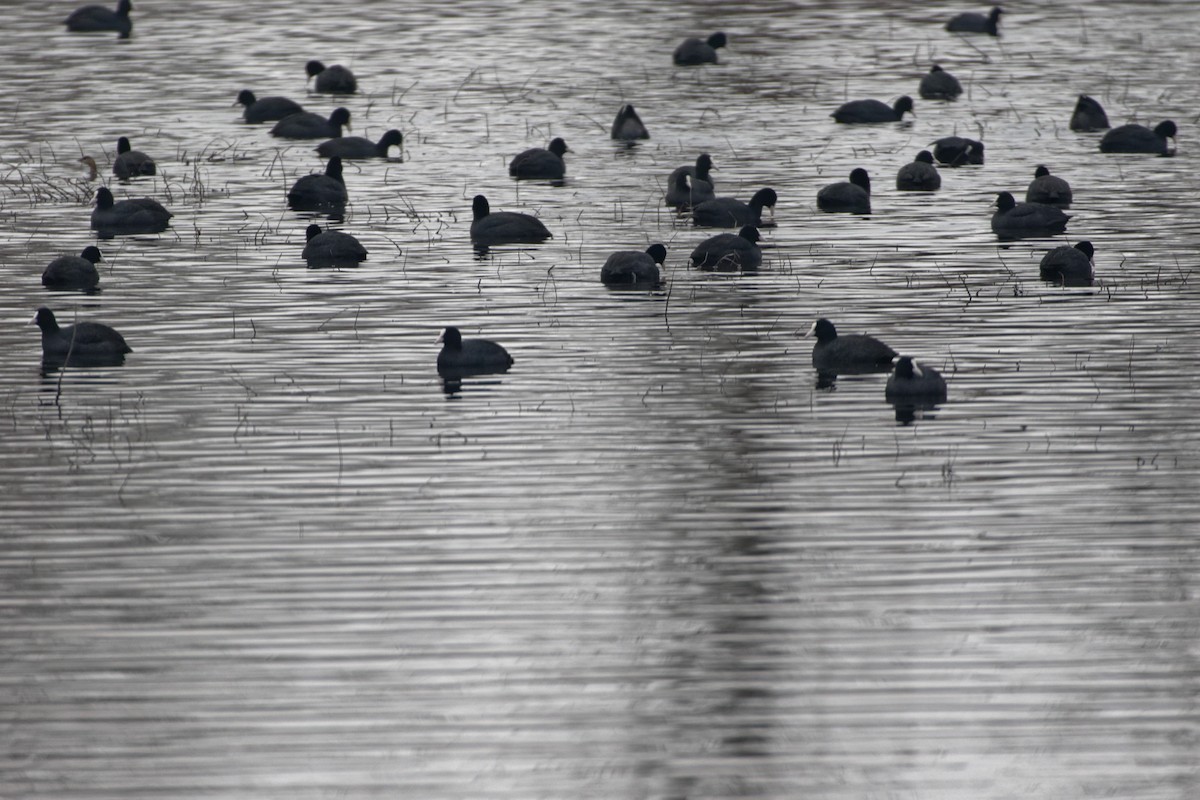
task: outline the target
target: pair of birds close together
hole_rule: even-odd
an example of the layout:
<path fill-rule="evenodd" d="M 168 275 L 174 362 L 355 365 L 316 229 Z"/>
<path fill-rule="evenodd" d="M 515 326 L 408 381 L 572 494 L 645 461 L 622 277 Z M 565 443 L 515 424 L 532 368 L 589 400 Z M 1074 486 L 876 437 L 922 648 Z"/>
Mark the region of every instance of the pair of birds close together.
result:
<path fill-rule="evenodd" d="M 133 234 L 156 233 L 166 229 L 173 214 L 152 198 L 140 198 L 116 201 L 110 189 L 102 185 L 96 192 L 95 205 L 89 224 L 103 238 L 110 238 L 117 234 Z M 116 157 L 113 162 L 113 174 L 119 179 L 124 181 L 143 176 L 153 176 L 157 174 L 157 165 L 151 157 L 141 151 L 133 150 L 127 137 L 118 138 Z M 84 156 L 79 160 L 89 168 L 89 179 L 97 178 L 97 167 L 94 157 Z"/>
<path fill-rule="evenodd" d="M 778 201 L 777 193 L 769 187 L 758 190 L 747 203 L 731 197 L 718 197 L 715 192 L 715 181 L 711 174 L 715 166 L 709 154 L 701 153 L 694 164 L 681 166 L 673 170 L 668 177 L 664 204 L 680 213 L 690 212 L 694 224 L 699 227 L 734 228 L 745 226 L 759 227 L 774 224 L 770 219 L 764 220 L 764 211 L 773 211 Z"/>
<path fill-rule="evenodd" d="M 819 318 L 805 335 L 817 338 L 812 353 L 812 364 L 825 382 L 841 374 L 867 374 L 892 370 L 885 387 L 885 397 L 892 402 L 927 403 L 945 402 L 947 395 L 947 383 L 938 371 L 907 356 L 900 356 L 895 350 L 878 339 L 866 334 L 839 335 L 833 323 L 827 319 Z"/>

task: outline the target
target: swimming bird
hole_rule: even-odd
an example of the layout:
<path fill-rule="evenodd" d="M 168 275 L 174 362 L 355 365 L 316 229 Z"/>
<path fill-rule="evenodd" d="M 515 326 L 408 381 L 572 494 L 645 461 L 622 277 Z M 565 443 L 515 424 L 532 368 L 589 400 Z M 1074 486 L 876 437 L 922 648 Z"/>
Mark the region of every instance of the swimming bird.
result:
<path fill-rule="evenodd" d="M 88 182 L 95 181 L 98 177 L 98 167 L 94 158 L 85 154 L 78 161 L 84 165 L 85 171 L 84 180 Z"/>
<path fill-rule="evenodd" d="M 1168 120 L 1159 123 L 1153 130 L 1137 124 L 1126 124 L 1110 130 L 1102 137 L 1099 146 L 1102 153 L 1138 153 L 1168 155 L 1174 152 L 1168 143 L 1168 139 L 1173 141 L 1177 134 L 1177 127 L 1173 121 Z"/>
<path fill-rule="evenodd" d="M 477 195 L 472 199 L 473 219 L 470 230 L 472 240 L 478 245 L 514 243 L 540 243 L 553 236 L 542 222 L 532 215 L 516 212 L 491 212 L 489 203 L 484 195 Z"/>
<path fill-rule="evenodd" d="M 965 12 L 952 17 L 946 24 L 944 29 L 950 32 L 973 33 L 984 33 L 993 36 L 999 36 L 998 25 L 1003 9 L 997 6 L 992 8 L 987 15 L 973 12 Z"/>
<path fill-rule="evenodd" d="M 564 140 L 557 136 L 549 144 L 548 148 L 530 148 L 516 155 L 509 164 L 509 175 L 519 179 L 539 179 L 558 180 L 564 177 L 566 169 L 563 157 L 569 150 Z"/>
<path fill-rule="evenodd" d="M 692 211 L 693 224 L 699 227 L 736 228 L 748 226 L 763 227 L 763 210 L 769 208 L 773 212 L 778 199 L 775 191 L 770 188 L 763 188 L 754 194 L 748 203 L 726 197 L 707 200 L 693 206 Z M 768 225 L 772 223 L 768 217 Z"/>
<path fill-rule="evenodd" d="M 1056 207 L 1039 203 L 1017 203 L 1010 192 L 1000 192 L 995 203 L 997 210 L 992 217 L 991 226 L 994 233 L 1002 239 L 1012 239 L 1043 236 L 1064 233 L 1069 217 Z"/>
<path fill-rule="evenodd" d="M 1111 127 L 1105 111 L 1099 102 L 1089 96 L 1080 94 L 1069 122 L 1070 129 L 1076 131 L 1088 131 L 1105 130 Z"/>
<path fill-rule="evenodd" d="M 31 323 L 39 326 L 44 361 L 74 364 L 118 364 L 124 361 L 124 355 L 132 351 L 120 333 L 107 325 L 89 321 L 82 321 L 72 325 L 60 327 L 53 312 L 49 308 L 40 307 Z"/>
<path fill-rule="evenodd" d="M 315 77 L 315 91 L 319 93 L 342 94 L 354 94 L 357 89 L 357 82 L 353 73 L 347 68 L 336 64 L 326 68 L 322 62 L 315 60 L 311 60 L 306 63 L 306 73 L 309 80 Z"/>
<path fill-rule="evenodd" d="M 384 133 L 378 142 L 373 142 L 363 137 L 340 137 L 327 140 L 318 146 L 316 150 L 321 157 L 326 158 L 338 157 L 344 160 L 349 160 L 379 158 L 388 158 L 392 146 L 403 148 L 403 136 L 401 132 L 395 129 L 390 129 Z"/>
<path fill-rule="evenodd" d="M 825 318 L 818 318 L 804 337 L 816 336 L 816 340 L 812 352 L 812 364 L 819 372 L 829 374 L 860 374 L 884 371 L 890 369 L 893 360 L 897 354 L 893 349 L 876 338 L 865 334 L 839 335 L 833 323 Z"/>
<path fill-rule="evenodd" d="M 710 171 L 715 169 L 712 160 L 708 153 L 703 153 L 697 159 L 694 165 L 681 166 L 673 170 L 668 179 L 665 205 L 681 210 L 685 210 L 698 203 L 713 199 L 715 195 L 714 190 L 715 183 L 711 177 Z"/>
<path fill-rule="evenodd" d="M 618 112 L 611 128 L 611 138 L 615 140 L 628 140 L 649 139 L 650 135 L 632 104 L 623 104 Z"/>
<path fill-rule="evenodd" d="M 444 376 L 462 376 L 505 372 L 513 365 L 514 360 L 504 347 L 493 341 L 482 339 L 463 339 L 459 329 L 451 326 L 445 329 L 436 341 L 443 345 L 437 359 L 437 371 Z"/>
<path fill-rule="evenodd" d="M 913 103 L 912 98 L 906 95 L 900 97 L 890 106 L 878 100 L 872 99 L 851 101 L 843 104 L 831 115 L 837 123 L 850 124 L 869 124 L 902 121 L 904 113 L 913 113 Z"/>
<path fill-rule="evenodd" d="M 119 38 L 128 38 L 132 29 L 130 14 L 132 8 L 130 0 L 119 0 L 115 11 L 96 5 L 83 6 L 73 11 L 64 22 L 70 32 L 116 32 L 120 34 Z"/>
<path fill-rule="evenodd" d="M 718 63 L 718 55 L 716 50 L 726 46 L 727 42 L 726 35 L 722 32 L 716 32 L 703 41 L 698 38 L 687 38 L 677 47 L 673 54 L 673 62 L 677 65 L 698 65 L 706 63 Z"/>
<path fill-rule="evenodd" d="M 934 165 L 933 155 L 927 150 L 922 150 L 916 156 L 913 161 L 903 166 L 897 171 L 896 188 L 903 191 L 935 191 L 941 187 L 941 178 L 940 174 Z"/>
<path fill-rule="evenodd" d="M 271 121 L 279 121 L 293 114 L 303 113 L 304 109 L 296 102 L 286 97 L 276 96 L 257 98 L 253 92 L 247 89 L 242 89 L 238 94 L 235 103 L 244 106 L 243 116 L 245 123 L 256 124 Z"/>
<path fill-rule="evenodd" d="M 95 265 L 102 260 L 102 253 L 96 246 L 87 246 L 79 256 L 66 255 L 56 258 L 49 263 L 43 272 L 41 280 L 44 287 L 54 290 L 74 290 L 93 291 L 99 284 L 99 274 Z"/>
<path fill-rule="evenodd" d="M 322 231 L 319 225 L 311 224 L 306 228 L 306 244 L 301 254 L 310 268 L 343 267 L 356 267 L 367 258 L 368 252 L 354 236 L 340 231 L 328 230 Z"/>
<path fill-rule="evenodd" d="M 277 122 L 270 132 L 273 136 L 291 139 L 325 139 L 342 137 L 342 127 L 350 129 L 350 112 L 342 106 L 332 112 L 328 119 L 311 112 L 301 112 L 290 115 Z"/>
<path fill-rule="evenodd" d="M 955 167 L 966 165 L 982 165 L 984 161 L 984 144 L 978 141 L 956 136 L 942 137 L 934 142 L 933 156 L 940 163 L 946 166 Z"/>
<path fill-rule="evenodd" d="M 936 370 L 926 365 L 916 363 L 911 357 L 903 356 L 896 361 L 893 373 L 889 376 L 885 388 L 885 398 L 891 402 L 901 401 L 944 402 L 947 397 L 947 384 L 942 375 Z"/>
<path fill-rule="evenodd" d="M 919 95 L 922 99 L 933 100 L 938 99 L 952 101 L 956 99 L 963 91 L 961 84 L 952 74 L 942 69 L 939 64 L 934 64 L 931 68 L 930 72 L 923 76 L 919 84 Z"/>
<path fill-rule="evenodd" d="M 847 212 L 861 214 L 871 213 L 870 198 L 870 180 L 867 171 L 862 168 L 856 168 L 849 174 L 849 181 L 836 182 L 820 189 L 817 195 L 817 204 L 819 209 L 826 212 Z"/>
<path fill-rule="evenodd" d="M 760 239 L 759 231 L 754 226 L 745 226 L 736 234 L 724 233 L 708 238 L 695 248 L 690 257 L 690 263 L 694 268 L 735 269 L 749 270 L 760 266 L 762 261 L 762 253 L 758 243 Z"/>
<path fill-rule="evenodd" d="M 1066 208 L 1070 206 L 1073 198 L 1072 189 L 1066 180 L 1050 174 L 1048 168 L 1043 165 L 1038 165 L 1035 170 L 1035 176 L 1028 186 L 1025 198 L 1026 202 L 1041 203 Z"/>
<path fill-rule="evenodd" d="M 667 254 L 665 246 L 660 243 L 650 245 L 645 251 L 624 250 L 612 253 L 602 267 L 600 278 L 603 284 L 613 286 L 646 285 L 656 285 L 661 281 L 660 267 L 663 263 Z"/>
<path fill-rule="evenodd" d="M 118 178 L 123 180 L 138 176 L 152 176 L 156 174 L 156 165 L 153 159 L 141 151 L 133 150 L 127 137 L 122 136 L 117 140 L 117 156 L 113 164 L 113 172 Z"/>
<path fill-rule="evenodd" d="M 1061 246 L 1048 251 L 1043 257 L 1039 265 L 1041 279 L 1067 286 L 1089 286 L 1094 280 L 1094 246 L 1087 240 L 1078 242 L 1075 246 Z"/>
<path fill-rule="evenodd" d="M 91 216 L 91 228 L 97 230 L 102 238 L 109 238 L 117 234 L 140 234 L 161 232 L 166 229 L 173 214 L 156 201 L 147 197 L 127 199 L 116 202 L 110 190 L 102 186 L 97 189 L 94 209 Z"/>
<path fill-rule="evenodd" d="M 717 199 L 710 184 L 705 181 L 691 179 L 685 171 L 675 174 L 673 181 L 669 186 L 665 199 L 665 204 L 674 208 L 680 213 L 685 212 L 694 206 Z"/>
<path fill-rule="evenodd" d="M 348 196 L 343 176 L 342 162 L 339 157 L 329 158 L 324 174 L 309 174 L 298 179 L 287 193 L 288 208 L 298 211 L 330 212 L 339 215 L 343 212 Z"/>

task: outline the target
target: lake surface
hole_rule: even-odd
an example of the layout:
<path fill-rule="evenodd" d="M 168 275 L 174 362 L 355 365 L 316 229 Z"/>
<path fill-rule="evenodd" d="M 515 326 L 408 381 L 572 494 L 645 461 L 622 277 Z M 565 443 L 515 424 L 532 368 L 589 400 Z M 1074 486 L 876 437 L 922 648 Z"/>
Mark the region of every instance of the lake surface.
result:
<path fill-rule="evenodd" d="M 966 6 L 895 3 L 428 3 L 328 2 L 305 12 L 283 3 L 139 2 L 131 40 L 65 32 L 66 5 L 17 4 L 7 10 L 0 190 L 0 428 L 0 798 L 83 798 L 1190 798 L 1200 795 L 1200 379 L 1195 368 L 1200 296 L 1200 184 L 1195 169 L 1199 7 L 1187 2 L 1006 5 L 1001 38 L 951 36 L 941 24 Z M 403 160 L 347 163 L 347 230 L 371 251 L 359 269 L 308 270 L 300 256 L 310 216 L 287 211 L 283 194 L 298 176 L 324 169 L 309 143 L 275 140 L 230 105 L 240 89 L 291 97 L 323 115 L 344 104 L 358 136 L 404 131 Z M 691 271 L 687 256 L 706 236 L 661 205 L 668 172 L 710 152 L 719 194 L 745 198 L 767 185 L 781 197 L 757 272 Z M 884 401 L 884 375 L 844 376 L 819 386 L 805 332 L 822 315 L 846 333 L 868 332 L 944 373 L 949 401 L 907 416 Z M 102 240 L 101 293 L 46 292 L 39 275 L 51 258 L 95 243 L 88 204 L 101 182 L 121 197 L 155 196 L 176 214 L 167 233 Z M 38 306 L 116 326 L 135 350 L 122 367 L 43 370 L 33 314 Z M 1070 181 L 1076 193 L 1066 236 L 999 243 L 988 225 L 997 191 L 1022 196 L 1037 163 Z M 1113 123 L 1180 124 L 1176 158 L 1099 154 L 1098 137 L 1066 126 L 1079 92 L 1100 99 Z M 917 102 L 907 123 L 849 128 L 828 118 L 843 100 L 911 94 L 935 60 L 967 89 L 958 103 Z M 516 366 L 447 391 L 434 367 L 443 326 L 503 342 Z M 937 194 L 895 192 L 895 171 L 935 139 L 953 133 L 985 141 L 985 166 L 943 170 Z M 483 192 L 495 209 L 536 212 L 555 235 L 546 245 L 472 250 L 470 201 Z M 666 243 L 666 285 L 655 291 L 608 291 L 598 280 L 607 254 Z M 1038 279 L 1041 254 L 1083 238 L 1096 244 L 1096 285 L 1065 289 Z M 510 180 L 507 160 L 558 135 L 571 146 L 565 185 Z M 873 215 L 820 214 L 815 192 L 861 165 L 873 176 Z M 304 93 L 308 58 L 352 67 L 361 93 L 341 100 Z M 684 36 L 729 35 L 716 67 L 673 68 L 669 54 Z M 109 175 L 119 135 L 158 160 L 159 175 L 122 185 Z M 608 140 L 608 128 L 622 101 L 635 104 L 653 138 L 630 148 Z M 81 178 L 82 153 L 100 162 L 100 181 Z"/>

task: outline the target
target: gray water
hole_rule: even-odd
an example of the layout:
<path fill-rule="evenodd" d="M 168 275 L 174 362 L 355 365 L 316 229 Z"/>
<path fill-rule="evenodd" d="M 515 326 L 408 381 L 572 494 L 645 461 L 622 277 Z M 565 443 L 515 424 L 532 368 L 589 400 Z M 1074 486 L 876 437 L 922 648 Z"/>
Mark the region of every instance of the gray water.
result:
<path fill-rule="evenodd" d="M 1194 165 L 1200 11 L 1191 3 L 1008 4 L 1001 40 L 945 34 L 940 23 L 965 5 L 615 2 L 598 8 L 548 2 L 250 4 L 137 2 L 132 39 L 65 33 L 66 3 L 7 8 L 0 194 L 0 428 L 0 798 L 1188 798 L 1200 795 L 1197 332 L 1200 198 Z M 240 88 L 292 97 L 323 114 L 344 103 L 360 136 L 404 131 L 404 159 L 347 165 L 348 230 L 371 251 L 357 270 L 307 270 L 300 256 L 308 217 L 285 209 L 286 187 L 322 165 L 308 144 L 276 141 L 229 105 Z M 693 272 L 686 257 L 709 233 L 675 221 L 660 202 L 667 173 L 709 151 L 720 193 L 746 198 L 768 184 L 781 198 L 754 274 Z M 869 332 L 947 375 L 949 402 L 900 422 L 876 374 L 818 387 L 804 333 L 819 315 L 848 332 Z M 153 195 L 176 213 L 167 233 L 105 241 L 100 294 L 46 292 L 38 280 L 46 262 L 94 242 L 80 154 L 93 154 L 118 197 Z M 135 350 L 121 368 L 42 370 L 37 329 L 24 324 L 39 305 L 118 327 Z M 999 244 L 988 226 L 996 191 L 1022 195 L 1039 162 L 1072 183 L 1076 195 L 1066 236 Z M 1106 155 L 1066 125 L 1079 92 L 1099 98 L 1114 124 L 1175 119 L 1181 130 L 1176 158 Z M 956 104 L 916 101 L 917 118 L 901 126 L 839 127 L 827 115 L 846 99 L 911 95 L 934 59 L 968 89 Z M 435 370 L 437 333 L 449 323 L 505 344 L 516 366 L 446 394 Z M 954 133 L 985 140 L 986 166 L 943 171 L 937 194 L 896 193 L 894 172 L 934 139 Z M 555 234 L 545 246 L 471 250 L 470 198 L 482 192 L 496 209 L 537 212 Z M 608 252 L 668 244 L 664 289 L 613 293 L 597 281 Z M 1097 284 L 1067 290 L 1038 280 L 1041 253 L 1086 237 L 1096 244 Z M 566 185 L 511 182 L 507 159 L 558 134 L 570 144 Z M 819 214 L 815 192 L 860 165 L 874 177 L 871 217 Z M 305 95 L 303 63 L 312 57 L 354 68 L 363 93 L 345 100 Z M 674 69 L 669 54 L 681 38 L 721 29 L 731 38 L 718 67 Z M 122 186 L 108 175 L 118 135 L 157 158 L 161 174 Z M 654 138 L 629 149 L 607 139 L 621 102 L 634 102 Z"/>

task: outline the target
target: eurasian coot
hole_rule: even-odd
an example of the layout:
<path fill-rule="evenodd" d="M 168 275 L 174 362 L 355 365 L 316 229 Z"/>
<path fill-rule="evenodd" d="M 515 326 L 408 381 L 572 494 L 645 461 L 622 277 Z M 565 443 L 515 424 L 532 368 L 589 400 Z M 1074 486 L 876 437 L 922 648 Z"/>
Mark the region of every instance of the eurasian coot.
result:
<path fill-rule="evenodd" d="M 760 239 L 758 230 L 752 226 L 745 226 L 737 234 L 725 233 L 708 238 L 695 248 L 690 257 L 690 264 L 697 268 L 707 268 L 723 270 L 748 270 L 760 267 L 762 260 L 762 252 L 757 243 Z"/>
<path fill-rule="evenodd" d="M 903 191 L 935 191 L 941 187 L 941 178 L 940 174 L 934 165 L 933 155 L 927 150 L 921 150 L 911 163 L 902 166 L 897 172 L 896 189 Z"/>
<path fill-rule="evenodd" d="M 851 334 L 839 336 L 833 323 L 825 318 L 818 318 L 804 337 L 815 336 L 816 340 L 812 352 L 812 363 L 818 372 L 829 374 L 859 374 L 884 371 L 890 368 L 896 352 L 890 347 L 874 337 L 864 334 Z"/>
<path fill-rule="evenodd" d="M 607 259 L 601 270 L 600 278 L 602 283 L 612 286 L 658 284 L 661 279 L 660 266 L 664 262 L 667 252 L 663 244 L 653 244 L 644 251 L 625 250 L 612 253 Z"/>
<path fill-rule="evenodd" d="M 563 138 L 556 137 L 549 144 L 548 148 L 530 148 L 520 153 L 511 160 L 508 170 L 510 176 L 520 179 L 536 179 L 559 180 L 564 177 L 566 169 L 563 157 L 569 150 Z"/>
<path fill-rule="evenodd" d="M 511 243 L 540 243 L 553 236 L 543 223 L 534 216 L 517 212 L 491 212 L 489 203 L 484 195 L 476 195 L 472 201 L 473 219 L 470 230 L 472 240 L 478 245 L 485 245 Z"/>
<path fill-rule="evenodd" d="M 763 209 L 774 209 L 778 199 L 775 191 L 770 188 L 763 188 L 754 194 L 748 203 L 731 198 L 716 198 L 693 205 L 692 212 L 693 223 L 698 227 L 737 228 L 748 226 L 763 227 Z M 768 217 L 768 224 L 774 223 Z"/>
<path fill-rule="evenodd" d="M 384 133 L 379 142 L 373 142 L 363 137 L 339 137 L 325 141 L 316 148 L 317 153 L 324 158 L 338 157 L 344 160 L 349 160 L 379 158 L 387 158 L 391 147 L 403 147 L 403 135 L 398 129 L 391 129 Z"/>
<path fill-rule="evenodd" d="M 306 244 L 301 254 L 310 268 L 327 268 L 356 267 L 367 258 L 368 252 L 354 236 L 340 231 L 332 230 L 322 231 L 319 225 L 311 224 L 306 228 Z"/>
<path fill-rule="evenodd" d="M 79 256 L 66 255 L 56 258 L 49 263 L 43 272 L 41 280 L 46 288 L 56 290 L 76 290 L 93 291 L 99 283 L 99 274 L 95 265 L 102 260 L 101 250 L 94 246 L 87 246 Z"/>
<path fill-rule="evenodd" d="M 856 168 L 850 173 L 848 181 L 837 182 L 824 187 L 817 193 L 817 204 L 820 210 L 827 212 L 845 212 L 867 214 L 871 213 L 870 196 L 870 180 L 867 171 L 862 168 Z"/>
<path fill-rule="evenodd" d="M 677 65 L 698 65 L 706 63 L 718 63 L 718 55 L 716 50 L 726 46 L 727 42 L 726 36 L 722 31 L 710 35 L 706 41 L 696 38 L 685 39 L 676 49 L 673 54 L 673 62 Z"/>

